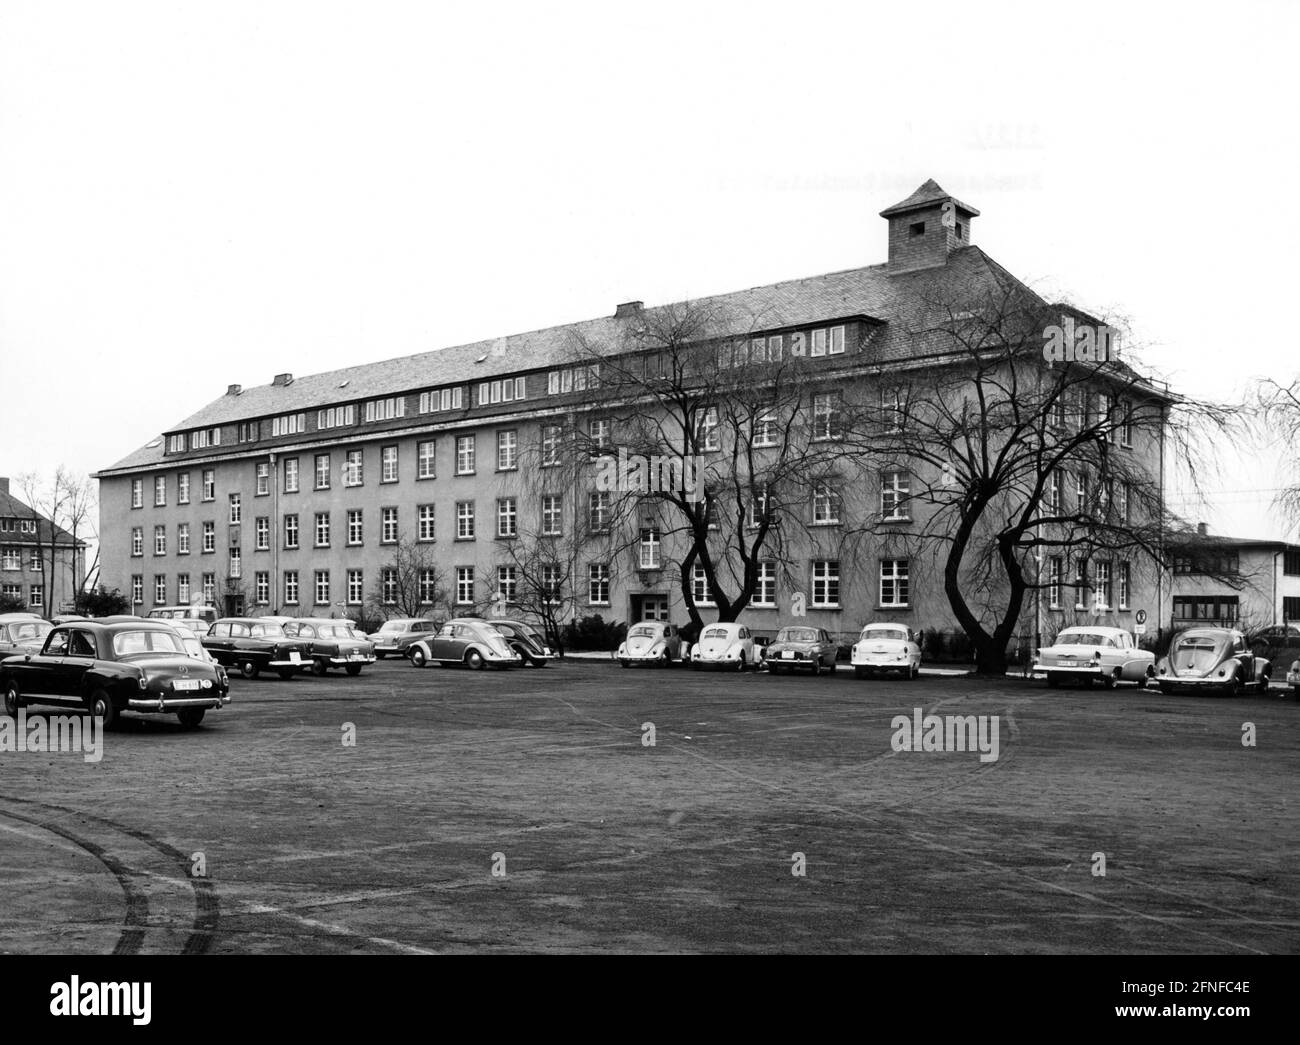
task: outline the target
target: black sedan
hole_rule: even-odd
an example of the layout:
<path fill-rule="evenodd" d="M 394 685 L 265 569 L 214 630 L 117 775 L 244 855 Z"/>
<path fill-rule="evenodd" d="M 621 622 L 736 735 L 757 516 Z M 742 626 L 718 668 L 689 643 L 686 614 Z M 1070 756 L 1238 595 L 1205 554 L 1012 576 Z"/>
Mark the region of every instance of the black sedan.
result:
<path fill-rule="evenodd" d="M 7 713 L 16 717 L 19 709 L 30 704 L 76 708 L 101 719 L 106 728 L 124 711 L 150 715 L 176 714 L 185 727 L 198 726 L 208 709 L 219 709 L 229 702 L 227 679 L 215 666 L 188 655 L 179 635 L 171 625 L 140 620 L 130 623 L 75 622 L 53 628 L 39 653 L 10 656 L 0 662 L 0 683 Z"/>
<path fill-rule="evenodd" d="M 222 665 L 236 668 L 244 678 L 253 679 L 263 670 L 273 670 L 284 680 L 313 666 L 306 641 L 291 640 L 280 623 L 252 618 L 224 618 L 215 622 L 201 640 L 204 648 Z"/>
<path fill-rule="evenodd" d="M 538 667 L 545 667 L 548 661 L 555 656 L 554 652 L 547 644 L 545 640 L 537 631 L 526 624 L 518 621 L 493 619 L 488 622 L 504 636 L 509 644 L 523 659 L 524 663 Z"/>

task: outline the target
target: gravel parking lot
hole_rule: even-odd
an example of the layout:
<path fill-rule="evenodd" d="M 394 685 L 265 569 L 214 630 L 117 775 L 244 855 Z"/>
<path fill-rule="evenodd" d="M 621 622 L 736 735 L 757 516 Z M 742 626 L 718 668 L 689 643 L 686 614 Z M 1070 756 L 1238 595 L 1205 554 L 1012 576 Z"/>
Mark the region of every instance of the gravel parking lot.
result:
<path fill-rule="evenodd" d="M 1048 691 L 1041 681 L 949 678 L 857 681 L 847 669 L 819 678 L 633 669 L 586 661 L 501 672 L 414 668 L 388 659 L 356 677 L 232 680 L 233 703 L 190 732 L 169 721 L 128 721 L 108 735 L 98 764 L 74 753 L 0 752 L 0 870 L 8 900 L 0 911 L 0 953 L 684 952 L 1271 953 L 1300 951 L 1297 776 L 1300 769 L 1300 705 L 1275 693 L 1234 699 L 1173 697 L 1133 688 Z M 895 751 L 893 718 L 997 715 L 999 745 L 995 762 L 974 751 Z"/>

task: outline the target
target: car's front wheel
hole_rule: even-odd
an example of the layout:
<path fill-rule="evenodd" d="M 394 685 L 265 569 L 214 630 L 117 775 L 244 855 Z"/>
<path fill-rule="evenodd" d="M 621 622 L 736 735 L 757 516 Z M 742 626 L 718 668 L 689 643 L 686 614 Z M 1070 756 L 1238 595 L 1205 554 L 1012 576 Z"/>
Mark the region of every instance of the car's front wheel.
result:
<path fill-rule="evenodd" d="M 202 721 L 205 715 L 206 708 L 188 708 L 178 712 L 178 717 L 181 725 L 187 728 L 196 728 Z"/>
<path fill-rule="evenodd" d="M 19 695 L 18 689 L 15 682 L 11 681 L 6 686 L 4 697 L 4 704 L 6 713 L 12 717 L 16 718 L 18 710 L 23 706 L 23 702 Z"/>
<path fill-rule="evenodd" d="M 427 662 L 426 656 L 422 648 L 413 646 L 408 656 L 408 658 L 414 667 L 420 668 L 424 668 Z"/>
<path fill-rule="evenodd" d="M 108 693 L 101 689 L 95 691 L 91 696 L 89 702 L 89 711 L 91 716 L 102 720 L 102 728 L 107 729 L 116 721 L 117 712 Z"/>

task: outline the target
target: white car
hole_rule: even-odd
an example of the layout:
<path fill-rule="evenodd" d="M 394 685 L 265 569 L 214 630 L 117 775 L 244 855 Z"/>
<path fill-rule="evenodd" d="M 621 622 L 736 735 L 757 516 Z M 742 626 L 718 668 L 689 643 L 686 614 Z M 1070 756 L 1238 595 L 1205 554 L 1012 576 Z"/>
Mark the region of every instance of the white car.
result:
<path fill-rule="evenodd" d="M 1064 679 L 1090 684 L 1095 680 L 1110 688 L 1122 680 L 1142 686 L 1155 677 L 1155 656 L 1153 652 L 1139 648 L 1127 630 L 1111 627 L 1087 625 L 1064 629 L 1051 646 L 1039 650 L 1033 670 L 1046 676 L 1049 687 L 1057 688 Z"/>
<path fill-rule="evenodd" d="M 715 667 L 741 671 L 758 663 L 756 655 L 753 635 L 748 627 L 735 623 L 716 623 L 703 628 L 700 638 L 691 651 L 691 667 L 696 670 L 708 667 Z"/>
<path fill-rule="evenodd" d="M 909 679 L 914 679 L 920 674 L 921 652 L 916 636 L 907 625 L 881 622 L 865 625 L 857 641 L 852 648 L 850 660 L 856 677 L 861 678 L 880 673 L 897 672 Z"/>
<path fill-rule="evenodd" d="M 662 666 L 671 666 L 674 660 L 680 660 L 681 640 L 677 629 L 665 621 L 643 621 L 629 628 L 624 642 L 618 647 L 616 658 L 625 669 L 636 663 L 650 663 Z"/>
<path fill-rule="evenodd" d="M 1293 695 L 1298 700 L 1300 700 L 1300 660 L 1296 660 L 1292 664 L 1286 676 L 1286 683 L 1291 686 Z"/>

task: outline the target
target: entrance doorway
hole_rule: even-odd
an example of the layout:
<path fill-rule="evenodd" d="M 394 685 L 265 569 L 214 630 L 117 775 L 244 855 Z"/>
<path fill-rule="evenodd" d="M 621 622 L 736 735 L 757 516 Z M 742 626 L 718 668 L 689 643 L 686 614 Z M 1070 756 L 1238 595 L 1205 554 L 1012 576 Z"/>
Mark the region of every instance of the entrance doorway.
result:
<path fill-rule="evenodd" d="M 632 611 L 629 619 L 633 622 L 645 620 L 662 621 L 669 621 L 669 600 L 667 596 L 661 595 L 632 595 L 631 600 Z"/>

